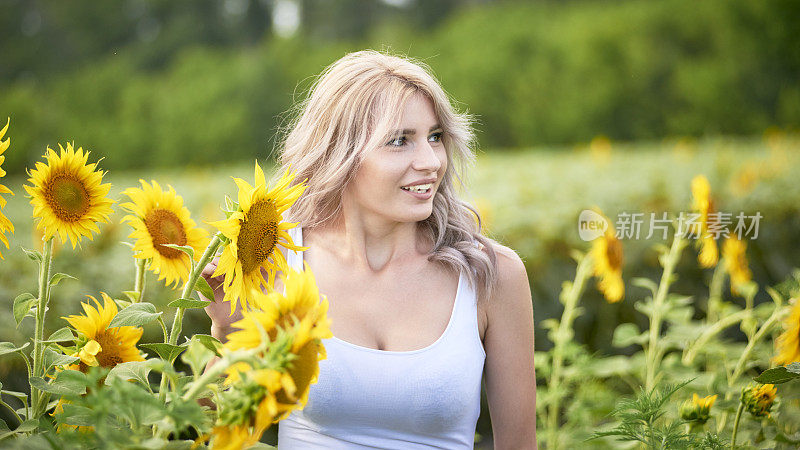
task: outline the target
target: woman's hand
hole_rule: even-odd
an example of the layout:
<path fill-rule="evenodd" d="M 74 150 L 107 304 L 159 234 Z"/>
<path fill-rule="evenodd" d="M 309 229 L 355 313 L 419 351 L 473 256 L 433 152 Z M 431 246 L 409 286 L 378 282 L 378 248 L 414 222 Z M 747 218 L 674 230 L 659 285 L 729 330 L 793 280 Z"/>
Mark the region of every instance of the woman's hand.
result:
<path fill-rule="evenodd" d="M 231 324 L 242 318 L 241 306 L 238 302 L 233 315 L 231 315 L 231 308 L 230 301 L 223 301 L 224 296 L 223 281 L 224 277 L 222 275 L 214 277 L 213 274 L 216 270 L 219 259 L 218 257 L 212 260 L 202 271 L 201 275 L 208 283 L 214 292 L 216 298 L 208 299 L 201 294 L 200 298 L 213 302 L 204 308 L 205 312 L 212 319 L 211 335 L 223 342 L 226 340 L 225 337 L 231 330 Z"/>

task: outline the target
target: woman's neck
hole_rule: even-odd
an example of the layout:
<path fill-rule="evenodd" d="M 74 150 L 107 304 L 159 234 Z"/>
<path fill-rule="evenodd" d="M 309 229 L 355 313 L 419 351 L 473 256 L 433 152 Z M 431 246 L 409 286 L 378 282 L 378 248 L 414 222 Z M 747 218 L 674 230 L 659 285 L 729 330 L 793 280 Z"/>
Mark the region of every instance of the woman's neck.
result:
<path fill-rule="evenodd" d="M 413 259 L 429 252 L 431 245 L 426 246 L 417 222 L 408 223 L 380 221 L 361 216 L 339 214 L 336 218 L 314 229 L 315 245 L 320 245 L 337 256 L 339 260 L 355 269 L 361 268 L 376 273 L 383 272 L 389 267 L 407 264 Z"/>

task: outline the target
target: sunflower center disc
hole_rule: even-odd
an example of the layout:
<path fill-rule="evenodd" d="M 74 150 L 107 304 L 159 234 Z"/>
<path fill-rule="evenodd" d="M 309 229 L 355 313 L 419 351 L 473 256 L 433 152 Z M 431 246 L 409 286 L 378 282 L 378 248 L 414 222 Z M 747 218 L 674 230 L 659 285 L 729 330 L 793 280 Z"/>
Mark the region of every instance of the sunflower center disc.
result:
<path fill-rule="evenodd" d="M 238 256 L 242 264 L 243 273 L 248 273 L 260 266 L 274 250 L 277 243 L 278 222 L 280 218 L 276 211 L 274 204 L 269 200 L 262 200 L 252 205 L 246 219 L 241 221 L 237 245 Z"/>
<path fill-rule="evenodd" d="M 183 225 L 178 217 L 171 211 L 160 209 L 154 209 L 149 212 L 145 218 L 145 224 L 152 239 L 154 248 L 162 255 L 166 258 L 171 259 L 181 258 L 184 253 L 178 250 L 164 246 L 160 244 L 173 244 L 182 246 L 187 244 L 187 237 Z"/>
<path fill-rule="evenodd" d="M 96 355 L 97 360 L 100 366 L 108 368 L 113 367 L 122 362 L 122 359 L 119 355 L 119 342 L 112 333 L 100 333 L 95 336 L 95 340 L 100 344 L 102 350 Z"/>
<path fill-rule="evenodd" d="M 88 211 L 90 207 L 90 200 L 88 191 L 82 182 L 67 174 L 61 174 L 53 177 L 50 182 L 44 190 L 47 203 L 52 209 L 55 215 L 64 222 L 74 222 L 82 218 Z"/>

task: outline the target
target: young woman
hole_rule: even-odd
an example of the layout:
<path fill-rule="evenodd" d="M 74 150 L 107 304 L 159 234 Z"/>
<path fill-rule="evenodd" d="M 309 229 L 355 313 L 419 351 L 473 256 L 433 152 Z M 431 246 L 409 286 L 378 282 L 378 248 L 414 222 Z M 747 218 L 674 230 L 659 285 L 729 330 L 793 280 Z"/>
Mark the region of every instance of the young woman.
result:
<path fill-rule="evenodd" d="M 286 254 L 289 265 L 300 271 L 305 260 L 328 299 L 333 338 L 324 340 L 328 358 L 320 362 L 319 382 L 311 386 L 308 404 L 279 423 L 279 449 L 422 448 L 472 448 L 479 411 L 482 375 L 485 379 L 495 449 L 536 449 L 533 312 L 526 268 L 515 252 L 481 235 L 475 210 L 457 198 L 455 185 L 474 158 L 470 117 L 455 112 L 445 92 L 426 69 L 408 59 L 370 50 L 347 54 L 323 71 L 300 109 L 281 148 L 279 163 L 297 173 L 297 180 L 307 179 L 308 187 L 285 218 L 300 225 L 291 231 L 294 242 L 310 249 Z M 218 288 L 216 304 L 206 309 L 212 320 L 212 334 L 223 341 L 240 314 L 229 317 L 230 306 L 220 301 L 224 293 Z M 208 276 L 215 268 L 214 262 L 204 271 Z"/>

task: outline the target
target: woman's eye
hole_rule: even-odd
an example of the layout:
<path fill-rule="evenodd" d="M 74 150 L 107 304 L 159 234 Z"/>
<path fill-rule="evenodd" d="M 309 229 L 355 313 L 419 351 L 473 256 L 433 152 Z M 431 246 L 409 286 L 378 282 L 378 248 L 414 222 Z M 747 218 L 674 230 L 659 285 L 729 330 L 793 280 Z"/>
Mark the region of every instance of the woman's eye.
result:
<path fill-rule="evenodd" d="M 442 138 L 442 132 L 438 132 L 433 134 L 429 137 L 429 142 L 440 142 Z"/>
<path fill-rule="evenodd" d="M 389 141 L 386 145 L 393 146 L 401 146 L 405 143 L 406 139 L 405 136 L 400 136 Z"/>

